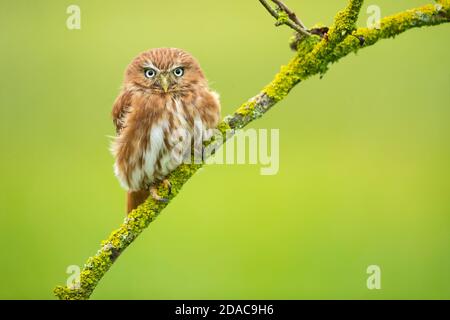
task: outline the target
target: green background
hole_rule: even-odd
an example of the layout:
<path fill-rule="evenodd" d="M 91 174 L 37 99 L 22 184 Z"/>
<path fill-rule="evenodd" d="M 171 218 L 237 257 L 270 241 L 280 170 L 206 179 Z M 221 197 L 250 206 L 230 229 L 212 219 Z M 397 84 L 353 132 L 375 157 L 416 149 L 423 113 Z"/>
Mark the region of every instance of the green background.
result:
<path fill-rule="evenodd" d="M 280 129 L 280 170 L 276 176 L 260 176 L 258 165 L 219 165 L 204 167 L 152 225 L 128 248 L 102 280 L 91 298 L 164 299 L 231 298 L 239 299 L 360 298 L 450 298 L 450 125 L 449 26 L 445 25 L 407 32 L 394 40 L 383 41 L 333 65 L 323 79 L 315 77 L 303 83 L 252 127 Z M 52 287 L 65 283 L 67 265 L 81 265 L 99 248 L 99 244 L 124 218 L 125 194 L 113 174 L 108 136 L 115 134 L 109 114 L 127 63 L 140 52 L 153 47 L 170 46 L 184 48 L 198 58 L 213 87 L 221 94 L 223 115 L 230 113 L 248 98 L 256 94 L 292 56 L 287 43 L 292 32 L 286 27 L 274 28 L 272 19 L 257 1 L 23 1 L 1 1 L 0 20 L 1 63 L 0 94 L 1 115 L 0 254 L 0 298 L 53 299 Z M 286 1 L 309 27 L 318 22 L 328 24 L 346 1 Z M 428 2 L 378 0 L 364 5 L 359 24 L 366 25 L 366 5 L 380 5 L 383 16 Z M 82 30 L 66 29 L 66 7 L 72 3 L 81 6 Z M 382 290 L 368 290 L 366 268 L 375 263 L 382 270 Z"/>

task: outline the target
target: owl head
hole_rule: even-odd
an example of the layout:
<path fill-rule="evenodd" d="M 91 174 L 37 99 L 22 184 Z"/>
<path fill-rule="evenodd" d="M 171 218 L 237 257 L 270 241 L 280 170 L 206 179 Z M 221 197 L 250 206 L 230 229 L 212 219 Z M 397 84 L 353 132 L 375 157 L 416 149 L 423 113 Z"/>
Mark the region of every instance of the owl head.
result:
<path fill-rule="evenodd" d="M 188 53 L 180 49 L 174 48 L 156 48 L 142 53 L 133 60 L 128 67 L 125 73 L 125 85 L 131 85 L 152 93 L 167 94 L 182 93 L 206 84 L 206 80 L 197 60 Z"/>

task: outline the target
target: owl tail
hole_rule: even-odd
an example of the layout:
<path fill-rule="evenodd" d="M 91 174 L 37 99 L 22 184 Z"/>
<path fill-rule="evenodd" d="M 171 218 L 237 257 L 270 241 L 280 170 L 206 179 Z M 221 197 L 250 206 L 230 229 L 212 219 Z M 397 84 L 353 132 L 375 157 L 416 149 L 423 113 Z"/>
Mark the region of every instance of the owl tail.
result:
<path fill-rule="evenodd" d="M 139 190 L 141 191 L 128 192 L 127 197 L 127 214 L 138 207 L 138 206 L 146 201 L 150 194 L 149 191 L 145 190 Z"/>

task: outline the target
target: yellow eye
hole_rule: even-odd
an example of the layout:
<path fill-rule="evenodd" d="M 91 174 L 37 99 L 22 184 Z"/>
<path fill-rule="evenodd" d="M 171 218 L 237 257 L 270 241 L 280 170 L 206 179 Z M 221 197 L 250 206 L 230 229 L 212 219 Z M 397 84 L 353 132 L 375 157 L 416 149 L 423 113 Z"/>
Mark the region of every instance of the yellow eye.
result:
<path fill-rule="evenodd" d="M 153 69 L 149 68 L 150 69 L 146 69 L 144 72 L 145 77 L 147 78 L 151 78 L 155 77 L 156 73 L 157 72 Z"/>
<path fill-rule="evenodd" d="M 178 67 L 173 70 L 173 74 L 177 77 L 179 77 L 183 76 L 184 72 L 184 69 L 182 67 Z"/>

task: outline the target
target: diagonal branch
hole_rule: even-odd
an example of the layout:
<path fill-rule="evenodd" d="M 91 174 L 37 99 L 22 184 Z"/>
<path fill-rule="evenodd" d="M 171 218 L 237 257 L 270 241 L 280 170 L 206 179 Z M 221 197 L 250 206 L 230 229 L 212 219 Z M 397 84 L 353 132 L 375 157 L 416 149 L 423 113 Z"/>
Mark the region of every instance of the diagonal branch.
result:
<path fill-rule="evenodd" d="M 314 75 L 326 72 L 329 64 L 337 61 L 350 53 L 372 45 L 380 40 L 394 37 L 410 29 L 426 26 L 431 26 L 450 22 L 450 0 L 439 0 L 437 5 L 430 4 L 381 19 L 380 29 L 374 29 L 362 28 L 354 30 L 354 26 L 362 1 L 350 1 L 349 5 L 345 10 L 338 14 L 333 27 L 336 38 L 331 42 L 316 36 L 312 36 L 305 39 L 299 44 L 296 56 L 275 76 L 274 80 L 257 95 L 246 102 L 233 114 L 226 117 L 219 126 L 219 130 L 225 138 L 229 138 L 236 130 L 244 127 L 251 122 L 260 117 L 285 97 L 296 84 Z M 122 225 L 109 236 L 101 245 L 95 256 L 89 258 L 82 270 L 79 283 L 76 287 L 59 286 L 55 288 L 54 293 L 59 299 L 88 299 L 101 279 L 120 255 L 159 214 L 166 207 L 167 203 L 158 203 L 151 199 L 147 201 L 129 214 Z M 181 188 L 203 164 L 183 164 L 170 174 L 169 178 L 172 183 L 173 190 L 170 201 L 177 195 Z M 362 44 L 357 37 L 362 37 L 366 40 Z M 219 145 L 226 139 L 213 142 Z M 346 30 L 344 35 L 339 30 Z M 161 195 L 165 192 L 161 187 Z"/>
<path fill-rule="evenodd" d="M 293 11 L 288 8 L 282 1 L 278 0 L 272 0 L 276 5 L 288 15 L 289 19 L 293 21 L 296 24 L 306 30 L 306 27 Z"/>
<path fill-rule="evenodd" d="M 337 13 L 333 24 L 330 28 L 328 35 L 328 41 L 331 45 L 335 45 L 341 41 L 342 41 L 344 37 L 350 33 L 356 28 L 356 23 L 364 0 L 349 0 L 347 7 L 343 10 Z"/>
<path fill-rule="evenodd" d="M 258 0 L 266 9 L 276 20 L 276 26 L 285 25 L 289 26 L 291 28 L 304 36 L 310 36 L 310 34 L 305 27 L 301 21 L 297 18 L 296 14 L 287 7 L 282 1 L 276 0 L 272 0 L 277 6 L 278 11 L 272 7 L 266 0 Z"/>

